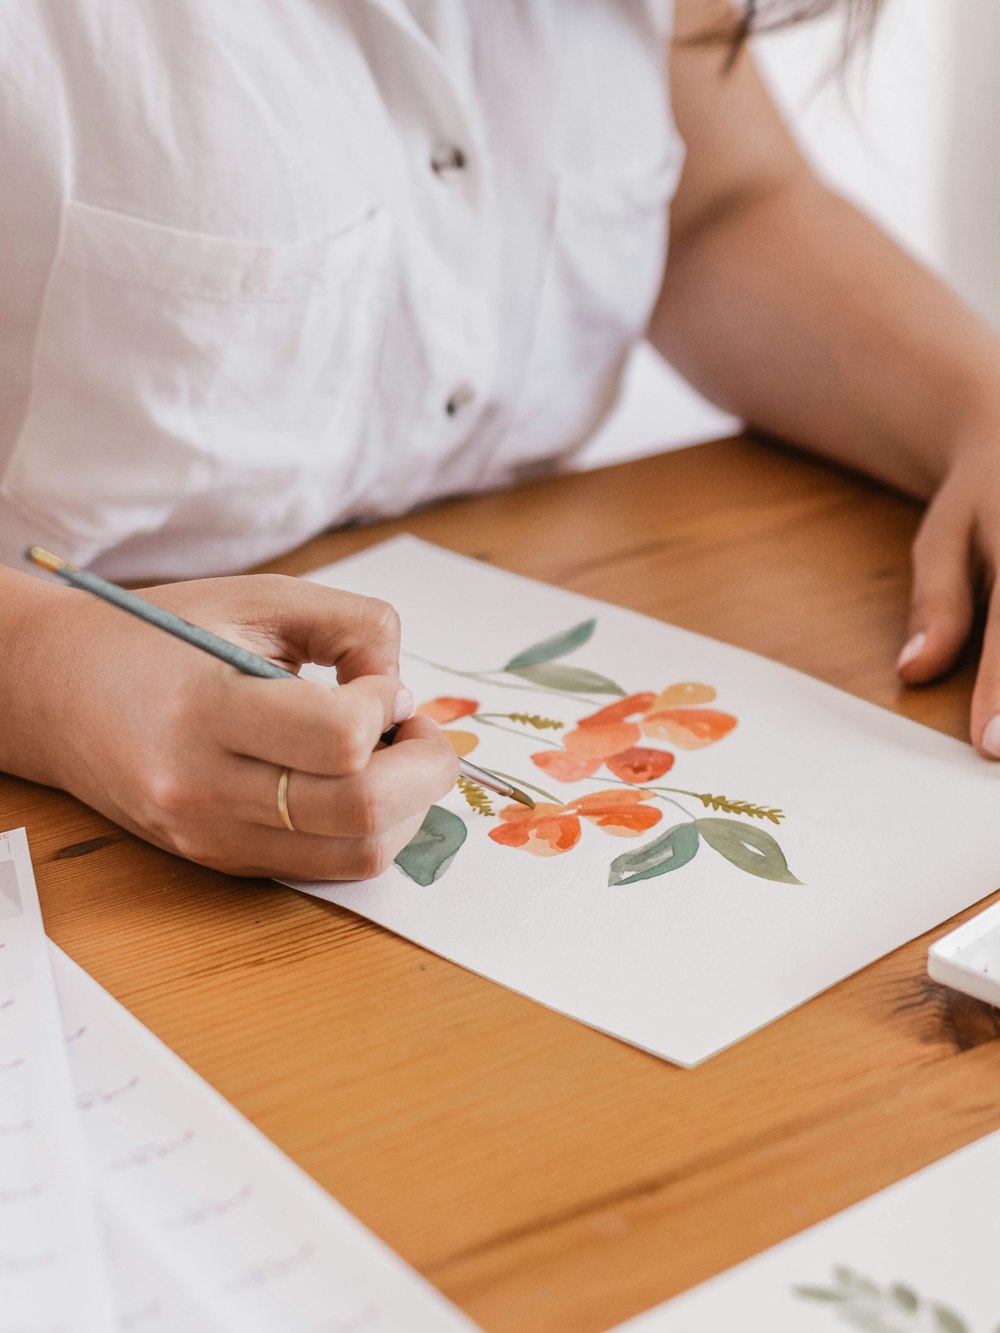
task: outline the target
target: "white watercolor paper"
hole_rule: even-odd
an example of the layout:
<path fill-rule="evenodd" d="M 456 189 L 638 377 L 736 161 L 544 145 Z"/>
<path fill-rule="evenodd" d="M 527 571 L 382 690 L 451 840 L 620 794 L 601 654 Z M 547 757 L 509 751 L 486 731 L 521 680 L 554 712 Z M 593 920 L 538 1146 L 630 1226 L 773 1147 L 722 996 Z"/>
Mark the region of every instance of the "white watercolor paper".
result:
<path fill-rule="evenodd" d="M 107 1211 L 124 1308 L 134 1312 L 120 1326 L 166 1333 L 394 1333 L 470 1333 L 474 1326 L 351 1216 L 70 959 L 53 945 L 52 960 L 86 1142 L 102 1202 Z"/>
<path fill-rule="evenodd" d="M 295 886 L 351 909 L 489 978 L 676 1063 L 692 1066 L 986 895 L 1000 882 L 1000 773 L 964 745 L 745 651 L 401 537 L 313 574 L 313 580 L 391 601 L 403 617 L 403 676 L 420 701 L 467 700 L 445 728 L 476 738 L 472 761 L 546 790 L 563 809 L 547 826 L 515 828 L 503 799 L 491 798 L 494 815 L 476 814 L 456 790 L 423 843 L 424 862 L 454 850 L 456 827 L 465 840 L 437 880 L 421 886 L 395 866 L 374 882 Z M 639 789 L 673 788 L 640 798 L 624 784 L 631 774 L 665 762 L 661 751 L 674 755 L 672 767 Z M 638 701 L 619 729 L 593 715 L 622 701 L 608 680 Z M 593 774 L 566 782 L 543 765 L 599 757 Z M 661 839 L 652 878 L 643 859 L 619 860 Z M 490 836 L 498 831 L 525 839 L 527 846 L 500 845 Z M 597 811 L 580 797 L 632 803 Z M 430 710 L 443 719 L 456 709 L 437 703 Z"/>
<path fill-rule="evenodd" d="M 997 1333 L 1000 1328 L 1000 1283 L 997 1276 L 997 1223 L 995 1183 L 1000 1176 L 1000 1133 L 994 1133 L 819 1225 L 671 1301 L 618 1327 L 617 1333 L 719 1333 L 723 1330 L 746 1330 L 753 1333 L 838 1333 L 849 1328 L 874 1333 Z"/>
<path fill-rule="evenodd" d="M 76 1111 L 44 933 L 25 830 L 0 833 L 0 1333 L 108 1333 L 116 1319 L 103 1239 Z"/>

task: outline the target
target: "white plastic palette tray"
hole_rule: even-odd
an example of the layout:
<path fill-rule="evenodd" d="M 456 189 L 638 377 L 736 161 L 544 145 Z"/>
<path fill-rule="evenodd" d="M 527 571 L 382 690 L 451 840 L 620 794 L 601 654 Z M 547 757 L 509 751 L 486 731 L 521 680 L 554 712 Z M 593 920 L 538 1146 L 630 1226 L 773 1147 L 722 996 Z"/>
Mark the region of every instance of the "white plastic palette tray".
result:
<path fill-rule="evenodd" d="M 931 978 L 1000 1008 L 1000 903 L 996 903 L 929 947 L 928 971 Z"/>

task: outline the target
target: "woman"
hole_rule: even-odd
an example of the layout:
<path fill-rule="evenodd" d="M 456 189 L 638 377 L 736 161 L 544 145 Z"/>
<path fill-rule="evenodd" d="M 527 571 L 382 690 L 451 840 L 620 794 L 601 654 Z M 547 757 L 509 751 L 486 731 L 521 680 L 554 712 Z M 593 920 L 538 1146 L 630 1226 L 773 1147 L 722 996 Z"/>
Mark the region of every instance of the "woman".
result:
<path fill-rule="evenodd" d="M 517 5 L 431 0 L 270 1 L 41 0 L 0 15 L 5 64 L 1 138 L 4 315 L 0 343 L 0 555 L 11 563 L 30 540 L 117 577 L 145 580 L 240 570 L 344 518 L 399 512 L 436 494 L 504 483 L 568 456 L 609 407 L 628 346 L 644 333 L 707 396 L 752 423 L 932 500 L 917 543 L 911 632 L 899 662 L 904 681 L 927 681 L 950 666 L 970 628 L 976 572 L 992 583 L 1000 542 L 1000 343 L 945 290 L 808 172 L 740 46 L 756 6 L 733 35 L 729 0 L 678 0 L 673 43 L 669 0 L 525 0 Z M 151 842 L 226 871 L 332 878 L 366 877 L 384 868 L 455 778 L 455 756 L 399 680 L 396 617 L 382 604 L 274 577 L 220 578 L 156 586 L 151 598 L 285 663 L 335 663 L 343 689 L 246 679 L 172 641 L 157 640 L 151 672 L 149 630 L 92 600 L 3 569 L 0 767 L 68 790 Z M 984 756 L 1000 756 L 1000 627 L 991 615 L 971 716 L 972 737 Z M 832 2 L 763 8 L 761 22 L 832 8 Z M 297 834 L 283 829 L 275 793 L 283 769 Z M 379 733 L 402 719 L 397 744 L 375 751 Z"/>

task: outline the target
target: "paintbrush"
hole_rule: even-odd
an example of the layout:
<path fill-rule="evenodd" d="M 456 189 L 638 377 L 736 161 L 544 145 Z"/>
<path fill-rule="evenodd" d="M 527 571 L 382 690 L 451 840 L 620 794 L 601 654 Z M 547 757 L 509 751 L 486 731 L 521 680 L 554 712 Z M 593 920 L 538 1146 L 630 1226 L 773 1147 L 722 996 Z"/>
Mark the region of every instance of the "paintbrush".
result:
<path fill-rule="evenodd" d="M 220 659 L 247 675 L 275 679 L 299 679 L 295 674 L 256 654 L 182 618 L 93 573 L 81 569 L 38 547 L 30 547 L 24 554 L 28 561 L 58 576 L 76 588 L 86 591 L 173 636 Z M 459 759 L 459 772 L 461 776 L 499 795 L 516 801 L 530 808 L 535 804 L 531 797 L 510 782 L 464 759 Z M 397 730 L 393 727 L 383 734 L 382 741 L 391 744 Z"/>

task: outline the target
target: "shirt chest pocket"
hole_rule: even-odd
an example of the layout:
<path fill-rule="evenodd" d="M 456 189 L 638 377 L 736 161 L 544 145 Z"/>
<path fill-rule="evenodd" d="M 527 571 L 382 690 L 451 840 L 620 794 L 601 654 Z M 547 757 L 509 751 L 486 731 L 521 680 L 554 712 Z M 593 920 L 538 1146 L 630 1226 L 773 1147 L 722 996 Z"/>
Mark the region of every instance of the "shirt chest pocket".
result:
<path fill-rule="evenodd" d="M 366 404 L 376 374 L 393 265 L 389 218 L 383 211 L 360 210 L 356 222 L 318 240 L 284 245 L 264 245 L 167 227 L 70 200 L 66 206 L 61 248 L 48 287 L 37 344 L 31 404 L 2 486 L 4 498 L 62 540 L 79 561 L 163 526 L 211 522 L 221 538 L 249 531 L 266 534 L 261 549 L 291 544 L 323 526 L 332 495 L 360 444 Z"/>
<path fill-rule="evenodd" d="M 661 285 L 666 260 L 669 208 L 683 165 L 684 147 L 676 137 L 659 163 L 618 177 L 561 172 L 557 178 L 555 217 L 538 307 L 530 360 L 523 381 L 513 435 L 516 448 L 526 462 L 545 445 L 550 453 L 570 450 L 585 442 L 616 397 L 622 365 L 630 348 L 644 334 Z"/>

